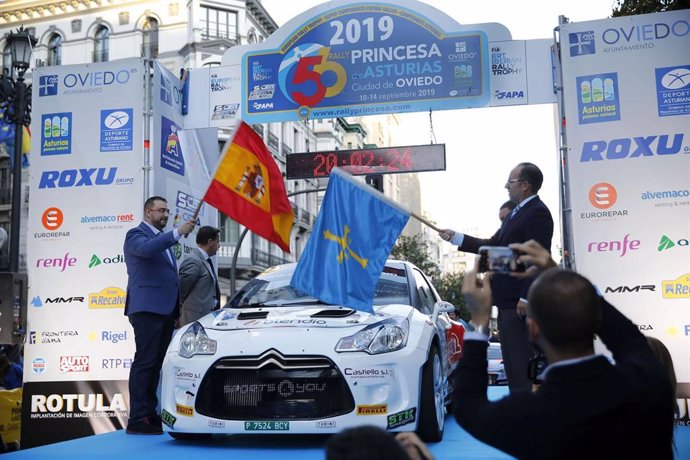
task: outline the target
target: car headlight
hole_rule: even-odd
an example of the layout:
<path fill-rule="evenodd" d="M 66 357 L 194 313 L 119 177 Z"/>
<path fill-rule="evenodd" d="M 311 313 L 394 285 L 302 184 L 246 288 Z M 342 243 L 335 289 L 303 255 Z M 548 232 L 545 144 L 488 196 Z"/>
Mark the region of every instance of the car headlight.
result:
<path fill-rule="evenodd" d="M 402 348 L 406 345 L 409 329 L 409 322 L 407 318 L 400 320 L 388 319 L 366 327 L 351 336 L 341 338 L 335 348 L 336 352 L 345 352 L 362 351 L 372 354 L 377 354 L 390 352 L 398 350 Z"/>
<path fill-rule="evenodd" d="M 213 355 L 216 351 L 217 342 L 209 338 L 204 329 L 198 322 L 194 322 L 182 335 L 180 340 L 179 353 L 180 357 L 189 358 L 195 355 Z"/>

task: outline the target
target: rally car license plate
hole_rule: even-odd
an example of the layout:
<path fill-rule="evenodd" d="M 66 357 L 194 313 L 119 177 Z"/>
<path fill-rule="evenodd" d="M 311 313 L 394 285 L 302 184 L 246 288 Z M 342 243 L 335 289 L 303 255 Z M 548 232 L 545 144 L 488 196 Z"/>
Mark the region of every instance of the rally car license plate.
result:
<path fill-rule="evenodd" d="M 289 422 L 283 421 L 246 421 L 244 425 L 245 431 L 289 431 Z"/>

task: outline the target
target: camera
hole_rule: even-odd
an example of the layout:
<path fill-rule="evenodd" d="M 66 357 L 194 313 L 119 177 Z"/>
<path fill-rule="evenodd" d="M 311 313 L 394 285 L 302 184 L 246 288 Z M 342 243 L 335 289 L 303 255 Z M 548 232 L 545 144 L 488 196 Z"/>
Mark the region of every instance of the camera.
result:
<path fill-rule="evenodd" d="M 525 266 L 517 260 L 519 255 L 518 252 L 508 247 L 490 246 L 481 246 L 479 249 L 479 272 L 483 273 L 488 271 L 500 273 L 520 272 L 525 270 Z"/>

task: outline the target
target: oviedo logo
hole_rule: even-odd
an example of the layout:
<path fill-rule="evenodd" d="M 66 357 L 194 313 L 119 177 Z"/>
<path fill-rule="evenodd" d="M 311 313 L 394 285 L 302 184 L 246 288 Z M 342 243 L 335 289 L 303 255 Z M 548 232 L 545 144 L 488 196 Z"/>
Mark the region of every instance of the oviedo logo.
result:
<path fill-rule="evenodd" d="M 601 182 L 592 186 L 589 191 L 589 200 L 592 205 L 593 206 L 599 209 L 607 209 L 613 206 L 617 200 L 617 192 L 615 187 L 608 183 Z"/>
<path fill-rule="evenodd" d="M 662 294 L 664 298 L 671 299 L 686 299 L 690 298 L 690 272 L 689 273 L 679 276 L 676 280 L 666 280 L 662 281 Z"/>
<path fill-rule="evenodd" d="M 53 231 L 58 229 L 62 225 L 64 218 L 63 213 L 60 208 L 54 207 L 50 207 L 45 210 L 41 218 L 41 222 L 43 226 L 46 230 Z"/>

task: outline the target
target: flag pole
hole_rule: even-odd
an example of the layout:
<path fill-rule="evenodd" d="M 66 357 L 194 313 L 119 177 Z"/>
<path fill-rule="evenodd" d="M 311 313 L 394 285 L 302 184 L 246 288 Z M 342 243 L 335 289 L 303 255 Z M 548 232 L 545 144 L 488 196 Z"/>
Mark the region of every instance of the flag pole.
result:
<path fill-rule="evenodd" d="M 233 131 L 231 136 L 226 142 L 223 149 L 222 154 L 219 158 L 214 169 L 213 173 L 210 177 L 209 185 L 206 188 L 207 192 L 217 172 L 219 165 L 221 164 L 227 153 L 227 146 L 231 145 L 236 135 L 239 130 L 243 120 L 238 120 Z M 196 221 L 199 213 L 204 202 L 203 197 L 199 202 L 199 203 L 191 219 L 192 220 Z M 205 191 L 204 195 L 205 197 L 206 193 Z"/>
<path fill-rule="evenodd" d="M 410 215 L 422 223 L 428 226 L 437 232 L 438 232 L 442 231 L 431 222 L 423 217 L 411 211 L 410 210 Z"/>

